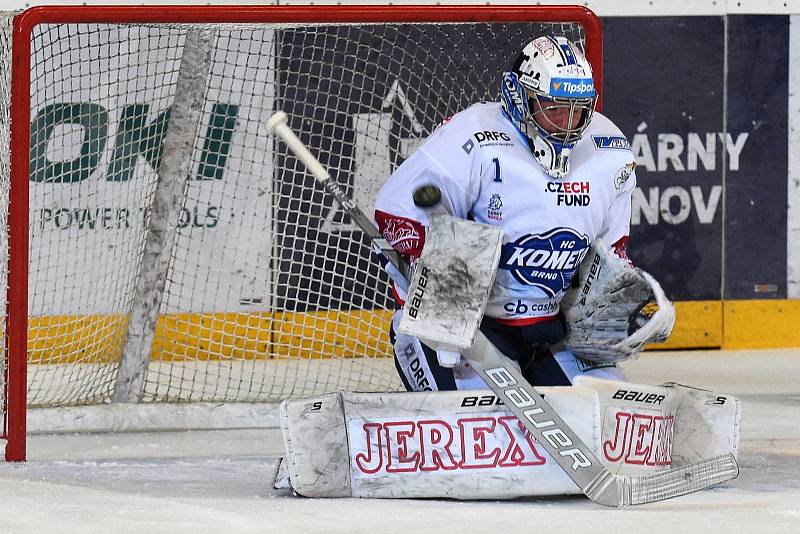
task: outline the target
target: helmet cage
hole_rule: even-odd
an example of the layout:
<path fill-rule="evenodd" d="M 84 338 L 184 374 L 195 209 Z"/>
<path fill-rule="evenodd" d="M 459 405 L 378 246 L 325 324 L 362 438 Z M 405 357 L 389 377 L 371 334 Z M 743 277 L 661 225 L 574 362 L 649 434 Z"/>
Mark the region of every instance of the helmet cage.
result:
<path fill-rule="evenodd" d="M 540 136 L 550 141 L 567 146 L 572 146 L 579 140 L 591 121 L 596 106 L 596 97 L 582 98 L 549 97 L 531 90 L 526 100 L 529 111 L 529 119 L 536 128 Z M 553 119 L 559 116 L 558 123 Z"/>

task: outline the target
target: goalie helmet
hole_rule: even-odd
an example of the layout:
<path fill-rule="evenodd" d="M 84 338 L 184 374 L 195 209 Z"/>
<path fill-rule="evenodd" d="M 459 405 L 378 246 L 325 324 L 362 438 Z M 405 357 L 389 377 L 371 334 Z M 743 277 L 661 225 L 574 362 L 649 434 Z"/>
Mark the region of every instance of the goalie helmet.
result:
<path fill-rule="evenodd" d="M 596 93 L 593 82 L 591 65 L 577 46 L 562 36 L 543 36 L 535 39 L 525 46 L 509 72 L 504 73 L 501 90 L 503 109 L 513 124 L 528 140 L 535 157 L 550 176 L 560 179 L 569 171 L 569 153 L 590 123 L 596 102 Z"/>

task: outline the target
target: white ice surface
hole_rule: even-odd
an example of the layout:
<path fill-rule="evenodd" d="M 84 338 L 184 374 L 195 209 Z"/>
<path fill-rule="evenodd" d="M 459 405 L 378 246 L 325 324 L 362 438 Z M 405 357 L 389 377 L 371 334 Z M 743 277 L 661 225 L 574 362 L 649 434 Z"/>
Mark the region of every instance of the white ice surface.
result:
<path fill-rule="evenodd" d="M 335 532 L 376 534 L 430 532 L 564 532 L 569 534 L 617 532 L 646 533 L 800 533 L 800 350 L 769 351 L 648 353 L 625 367 L 633 382 L 652 383 L 674 381 L 739 396 L 744 406 L 739 478 L 718 488 L 664 502 L 622 510 L 606 509 L 580 497 L 475 502 L 402 500 L 306 499 L 270 489 L 282 447 L 277 429 L 41 435 L 29 436 L 28 463 L 0 465 L 0 533 L 200 533 Z"/>

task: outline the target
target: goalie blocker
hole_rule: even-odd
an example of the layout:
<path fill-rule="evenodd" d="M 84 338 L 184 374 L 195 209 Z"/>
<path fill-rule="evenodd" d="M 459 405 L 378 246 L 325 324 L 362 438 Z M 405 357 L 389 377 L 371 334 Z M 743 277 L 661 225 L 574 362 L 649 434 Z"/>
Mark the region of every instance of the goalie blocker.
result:
<path fill-rule="evenodd" d="M 490 499 L 582 493 L 578 487 L 550 457 L 490 390 L 465 392 L 401 393 L 374 394 L 340 393 L 309 399 L 282 402 L 281 421 L 285 450 L 275 487 L 290 488 L 307 497 L 425 498 Z M 740 407 L 737 398 L 674 384 L 649 386 L 581 377 L 573 387 L 540 388 L 550 403 L 612 473 L 619 475 L 644 475 L 686 465 L 703 458 L 732 452 L 738 454 Z"/>

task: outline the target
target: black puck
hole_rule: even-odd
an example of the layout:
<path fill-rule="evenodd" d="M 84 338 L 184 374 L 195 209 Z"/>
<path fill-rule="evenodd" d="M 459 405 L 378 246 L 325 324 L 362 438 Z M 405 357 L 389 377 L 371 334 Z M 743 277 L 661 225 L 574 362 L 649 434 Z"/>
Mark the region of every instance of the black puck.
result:
<path fill-rule="evenodd" d="M 416 206 L 425 208 L 433 206 L 439 203 L 441 199 L 441 191 L 437 186 L 429 184 L 428 185 L 424 185 L 416 189 L 413 194 L 413 199 Z"/>

